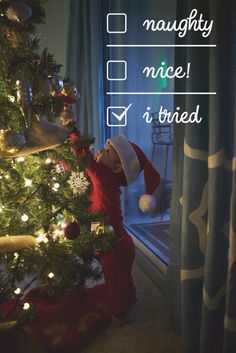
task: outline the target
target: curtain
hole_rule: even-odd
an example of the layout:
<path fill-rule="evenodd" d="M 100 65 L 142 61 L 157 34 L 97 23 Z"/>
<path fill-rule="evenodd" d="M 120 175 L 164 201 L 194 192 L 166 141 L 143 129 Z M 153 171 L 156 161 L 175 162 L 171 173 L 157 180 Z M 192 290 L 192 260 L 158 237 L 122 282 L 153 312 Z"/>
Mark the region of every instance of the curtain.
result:
<path fill-rule="evenodd" d="M 219 0 L 179 0 L 177 6 L 177 20 L 188 17 L 192 9 L 196 8 L 205 18 L 214 20 L 212 35 L 204 40 L 198 32 L 191 32 L 187 37 L 177 40 L 177 44 L 217 44 L 217 48 L 176 48 L 175 64 L 184 66 L 187 62 L 191 62 L 191 76 L 186 81 L 176 80 L 175 91 L 217 92 L 217 96 L 197 95 L 176 96 L 175 105 L 191 113 L 199 104 L 202 123 L 196 124 L 176 125 L 174 133 L 174 150 L 173 177 L 174 188 L 172 202 L 172 221 L 171 226 L 169 280 L 172 315 L 176 324 L 181 318 L 181 328 L 185 353 L 236 353 L 236 111 L 235 107 L 236 61 L 236 2 L 232 0 L 225 1 Z"/>
<path fill-rule="evenodd" d="M 103 33 L 102 28 L 104 27 L 103 22 L 104 16 L 102 16 L 101 1 L 85 0 L 70 0 L 67 51 L 66 77 L 74 80 L 78 88 L 81 97 L 76 105 L 76 111 L 78 118 L 78 126 L 82 132 L 96 138 L 95 147 L 97 147 L 105 140 L 104 131 L 104 100 L 103 77 L 103 63 L 102 59 L 103 53 Z"/>

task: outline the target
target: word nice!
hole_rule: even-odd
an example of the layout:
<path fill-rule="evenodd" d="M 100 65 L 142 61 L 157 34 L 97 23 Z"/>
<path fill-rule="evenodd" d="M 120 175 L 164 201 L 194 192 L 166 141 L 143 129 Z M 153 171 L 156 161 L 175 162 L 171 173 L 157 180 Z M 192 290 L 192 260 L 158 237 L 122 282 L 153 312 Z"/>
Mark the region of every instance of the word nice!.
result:
<path fill-rule="evenodd" d="M 147 19 L 143 22 L 142 26 L 147 30 L 156 31 L 173 31 L 178 32 L 178 37 L 182 38 L 186 35 L 188 31 L 192 30 L 196 32 L 198 31 L 202 32 L 202 37 L 206 38 L 210 35 L 213 27 L 213 20 L 209 21 L 203 19 L 203 15 L 201 12 L 198 17 L 198 9 L 193 9 L 188 17 L 179 21 L 179 22 L 175 19 L 173 23 L 170 21 L 167 22 L 163 20 L 156 21 L 152 19 L 151 21 Z"/>

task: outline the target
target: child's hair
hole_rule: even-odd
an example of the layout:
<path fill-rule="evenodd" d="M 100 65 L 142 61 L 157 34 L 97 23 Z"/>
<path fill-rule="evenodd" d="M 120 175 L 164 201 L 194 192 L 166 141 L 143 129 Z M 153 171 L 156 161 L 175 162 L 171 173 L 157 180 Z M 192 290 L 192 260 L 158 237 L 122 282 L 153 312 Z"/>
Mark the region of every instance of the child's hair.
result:
<path fill-rule="evenodd" d="M 120 181 L 120 185 L 123 186 L 127 186 L 128 185 L 126 177 L 123 171 L 119 173 L 118 172 L 118 176 Z"/>

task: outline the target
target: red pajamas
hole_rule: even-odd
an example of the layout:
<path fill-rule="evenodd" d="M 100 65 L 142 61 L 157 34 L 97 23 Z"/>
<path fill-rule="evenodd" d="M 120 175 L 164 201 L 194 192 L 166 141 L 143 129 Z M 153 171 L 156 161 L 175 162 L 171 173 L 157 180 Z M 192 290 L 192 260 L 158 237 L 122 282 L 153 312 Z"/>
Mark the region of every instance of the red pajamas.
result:
<path fill-rule="evenodd" d="M 119 175 L 112 172 L 109 168 L 102 164 L 97 163 L 91 155 L 91 160 L 87 171 L 92 183 L 92 187 L 90 199 L 92 203 L 90 209 L 91 212 L 102 211 L 108 216 L 110 224 L 113 227 L 118 240 L 115 246 L 109 254 L 100 257 L 101 264 L 105 280 L 106 299 L 108 307 L 114 315 L 119 316 L 128 312 L 132 304 L 134 304 L 136 299 L 135 290 L 131 273 L 135 255 L 135 247 L 132 239 L 128 234 L 124 227 L 121 209 L 120 195 L 121 193 Z"/>

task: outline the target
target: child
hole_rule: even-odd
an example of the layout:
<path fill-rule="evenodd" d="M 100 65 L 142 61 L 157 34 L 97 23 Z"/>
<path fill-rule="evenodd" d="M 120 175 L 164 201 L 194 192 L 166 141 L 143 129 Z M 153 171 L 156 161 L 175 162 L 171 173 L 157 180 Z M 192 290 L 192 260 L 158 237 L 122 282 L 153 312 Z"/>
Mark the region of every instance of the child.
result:
<path fill-rule="evenodd" d="M 131 273 L 135 255 L 135 247 L 132 239 L 124 228 L 121 208 L 120 195 L 120 186 L 127 186 L 137 179 L 141 170 L 144 170 L 145 182 L 148 194 L 152 194 L 160 183 L 160 175 L 155 169 L 139 147 L 133 143 L 128 141 L 125 136 L 120 135 L 108 140 L 104 150 L 99 150 L 97 155 L 93 158 L 90 154 L 90 161 L 87 170 L 92 185 L 91 196 L 91 205 L 89 211 L 93 212 L 102 211 L 108 216 L 110 224 L 113 228 L 118 240 L 115 246 L 109 254 L 100 257 L 101 264 L 105 280 L 106 304 L 113 315 L 119 320 L 123 320 L 136 300 L 135 288 L 133 282 Z M 153 206 L 151 195 L 146 195 L 141 198 L 140 207 L 145 211 L 150 210 Z M 81 154 L 75 143 L 72 148 L 76 154 Z M 77 134 L 74 131 L 71 135 Z"/>

